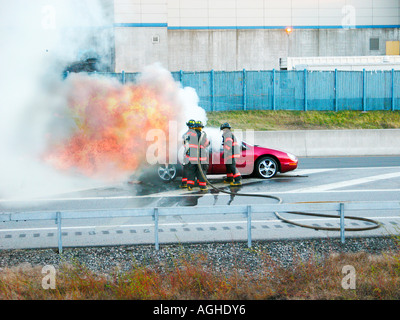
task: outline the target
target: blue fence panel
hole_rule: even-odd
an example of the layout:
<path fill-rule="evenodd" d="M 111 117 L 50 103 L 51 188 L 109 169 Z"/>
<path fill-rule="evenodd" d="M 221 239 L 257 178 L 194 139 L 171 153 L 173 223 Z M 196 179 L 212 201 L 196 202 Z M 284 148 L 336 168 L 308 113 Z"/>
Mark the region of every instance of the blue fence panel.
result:
<path fill-rule="evenodd" d="M 171 74 L 174 80 L 178 82 L 182 81 L 181 80 L 181 77 L 183 73 L 184 72 L 171 72 Z"/>
<path fill-rule="evenodd" d="M 181 82 L 183 87 L 191 87 L 195 89 L 199 98 L 199 105 L 207 111 L 213 111 L 214 109 L 213 103 L 212 84 L 212 76 L 211 72 L 179 72 L 180 76 L 179 78 Z"/>
<path fill-rule="evenodd" d="M 336 87 L 337 93 L 337 101 L 338 111 L 343 110 L 363 110 L 363 72 L 359 71 L 337 71 L 337 83 Z"/>
<path fill-rule="evenodd" d="M 394 71 L 393 74 L 393 82 L 392 84 L 394 91 L 393 93 L 392 110 L 400 110 L 400 89 L 399 91 L 400 85 L 400 71 Z"/>
<path fill-rule="evenodd" d="M 97 76 L 111 78 L 117 79 L 120 82 L 122 82 L 122 73 L 118 73 L 104 72 L 89 72 L 87 73 L 91 76 Z"/>
<path fill-rule="evenodd" d="M 273 71 L 246 71 L 246 110 L 273 110 Z"/>
<path fill-rule="evenodd" d="M 304 74 L 306 74 L 302 71 L 276 71 L 275 78 L 275 93 L 276 109 L 281 110 L 305 110 Z"/>
<path fill-rule="evenodd" d="M 135 83 L 137 78 L 139 75 L 139 73 L 124 73 L 125 84 L 126 83 Z"/>
<path fill-rule="evenodd" d="M 392 98 L 392 71 L 367 71 L 366 74 L 366 110 L 391 110 Z"/>
<path fill-rule="evenodd" d="M 313 71 L 307 73 L 307 110 L 320 110 L 335 111 L 335 71 Z"/>
<path fill-rule="evenodd" d="M 232 72 L 214 72 L 214 111 L 239 110 L 243 110 L 244 106 L 243 88 L 244 84 L 244 73 L 241 71 L 236 71 Z"/>
<path fill-rule="evenodd" d="M 174 80 L 181 83 L 183 87 L 191 87 L 195 89 L 199 97 L 199 105 L 207 111 L 250 110 L 331 110 L 335 111 L 346 110 L 400 110 L 400 71 L 312 71 L 279 71 L 271 70 L 249 71 L 233 71 L 229 72 L 221 71 L 215 72 L 211 70 L 202 72 L 171 72 Z M 95 73 L 90 75 L 100 75 L 114 78 L 123 83 L 136 83 L 139 73 Z"/>

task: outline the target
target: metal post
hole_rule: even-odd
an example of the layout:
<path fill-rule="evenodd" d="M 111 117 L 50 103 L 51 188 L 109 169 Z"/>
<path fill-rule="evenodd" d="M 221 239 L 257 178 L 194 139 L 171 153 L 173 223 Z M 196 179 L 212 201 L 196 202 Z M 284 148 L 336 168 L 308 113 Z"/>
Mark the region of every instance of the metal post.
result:
<path fill-rule="evenodd" d="M 155 249 L 158 250 L 159 250 L 159 241 L 158 232 L 159 230 L 158 225 L 159 219 L 158 208 L 154 208 L 154 213 L 155 227 L 155 231 L 154 229 L 155 235 Z"/>
<path fill-rule="evenodd" d="M 183 81 L 182 83 L 183 79 L 183 72 L 184 71 L 180 70 L 180 81 L 183 87 Z"/>
<path fill-rule="evenodd" d="M 363 110 L 365 113 L 366 109 L 366 72 L 364 68 L 363 70 Z"/>
<path fill-rule="evenodd" d="M 243 70 L 243 110 L 246 110 L 247 108 L 247 96 L 246 94 L 247 90 L 246 77 L 246 72 L 244 68 Z"/>
<path fill-rule="evenodd" d="M 250 248 L 252 244 L 251 229 L 251 207 L 249 204 L 247 207 L 247 231 L 248 243 L 248 247 Z"/>
<path fill-rule="evenodd" d="M 58 250 L 59 254 L 62 254 L 62 237 L 61 220 L 61 214 L 60 212 L 56 212 L 56 222 L 58 230 Z"/>
<path fill-rule="evenodd" d="M 392 81 L 391 86 L 392 95 L 391 108 L 393 112 L 395 109 L 395 100 L 394 83 L 394 69 L 392 69 L 391 72 L 392 77 L 391 78 Z"/>
<path fill-rule="evenodd" d="M 275 69 L 273 69 L 272 72 L 272 108 L 275 112 L 276 109 L 275 100 Z"/>
<path fill-rule="evenodd" d="M 335 102 L 335 112 L 339 111 L 338 110 L 338 76 L 337 69 L 335 69 L 334 78 L 334 86 Z"/>
<path fill-rule="evenodd" d="M 307 111 L 307 69 L 304 69 L 304 111 Z"/>
<path fill-rule="evenodd" d="M 341 243 L 345 244 L 345 233 L 344 216 L 344 203 L 340 203 L 340 231 Z"/>
<path fill-rule="evenodd" d="M 125 76 L 125 72 L 126 71 L 122 70 L 122 83 L 125 84 L 126 82 Z"/>
<path fill-rule="evenodd" d="M 214 70 L 211 70 L 211 100 L 212 98 L 211 107 L 211 111 L 214 111 L 215 107 L 214 105 L 215 103 L 214 86 Z"/>

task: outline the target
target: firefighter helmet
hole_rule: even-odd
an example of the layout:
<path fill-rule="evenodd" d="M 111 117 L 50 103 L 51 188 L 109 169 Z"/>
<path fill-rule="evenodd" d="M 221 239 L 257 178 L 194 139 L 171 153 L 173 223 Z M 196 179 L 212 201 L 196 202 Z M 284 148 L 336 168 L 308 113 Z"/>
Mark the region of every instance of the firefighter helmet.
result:
<path fill-rule="evenodd" d="M 185 124 L 190 128 L 194 128 L 196 123 L 196 121 L 192 119 L 190 120 Z"/>
<path fill-rule="evenodd" d="M 226 128 L 231 129 L 231 127 L 229 123 L 225 123 L 220 126 L 220 130 L 222 130 Z"/>
<path fill-rule="evenodd" d="M 196 121 L 195 123 L 195 127 L 198 128 L 204 128 L 204 126 L 202 122 L 203 121 Z"/>

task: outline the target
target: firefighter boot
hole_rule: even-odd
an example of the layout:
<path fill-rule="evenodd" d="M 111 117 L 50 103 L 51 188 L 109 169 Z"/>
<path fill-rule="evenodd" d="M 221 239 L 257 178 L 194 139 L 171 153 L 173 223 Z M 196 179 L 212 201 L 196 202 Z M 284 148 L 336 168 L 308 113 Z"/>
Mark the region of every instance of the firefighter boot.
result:
<path fill-rule="evenodd" d="M 183 177 L 182 176 L 181 185 L 180 184 L 179 188 L 187 188 L 187 178 Z"/>
<path fill-rule="evenodd" d="M 227 174 L 227 177 L 225 177 L 223 182 L 227 184 L 229 184 L 233 182 L 233 175 L 231 174 Z"/>
<path fill-rule="evenodd" d="M 232 182 L 229 184 L 232 186 L 238 186 L 242 185 L 241 179 L 240 177 L 238 178 L 234 178 Z"/>
<path fill-rule="evenodd" d="M 199 181 L 199 185 L 200 191 L 204 192 L 208 191 L 207 184 L 208 183 Z"/>

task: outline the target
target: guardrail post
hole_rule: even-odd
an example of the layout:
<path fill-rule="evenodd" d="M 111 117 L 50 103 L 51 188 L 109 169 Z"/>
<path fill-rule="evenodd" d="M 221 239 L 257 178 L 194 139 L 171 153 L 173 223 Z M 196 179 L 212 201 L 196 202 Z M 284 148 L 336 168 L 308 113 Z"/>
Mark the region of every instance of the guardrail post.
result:
<path fill-rule="evenodd" d="M 122 84 L 126 84 L 125 72 L 126 71 L 122 70 Z"/>
<path fill-rule="evenodd" d="M 344 203 L 340 203 L 340 231 L 341 243 L 344 244 L 345 242 L 345 234 L 344 217 Z"/>
<path fill-rule="evenodd" d="M 154 208 L 154 212 L 155 228 L 154 232 L 155 234 L 155 249 L 158 250 L 159 250 L 159 243 L 158 230 L 158 225 L 159 219 L 158 208 Z"/>
<path fill-rule="evenodd" d="M 252 245 L 251 228 L 251 207 L 249 204 L 247 207 L 247 233 L 248 247 L 250 248 Z"/>
<path fill-rule="evenodd" d="M 61 212 L 57 212 L 56 215 L 56 222 L 58 230 L 58 250 L 59 254 L 62 254 L 62 238 L 61 221 Z"/>

